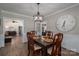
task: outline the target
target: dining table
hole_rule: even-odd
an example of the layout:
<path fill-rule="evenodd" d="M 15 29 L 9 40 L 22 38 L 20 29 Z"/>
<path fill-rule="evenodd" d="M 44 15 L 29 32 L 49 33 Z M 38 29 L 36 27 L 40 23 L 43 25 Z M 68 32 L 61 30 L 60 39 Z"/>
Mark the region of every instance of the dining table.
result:
<path fill-rule="evenodd" d="M 40 45 L 38 46 L 42 47 L 42 54 L 43 56 L 47 56 L 47 49 L 51 47 L 52 45 L 53 47 L 53 39 L 48 39 L 48 42 L 46 38 L 38 37 L 40 38 L 34 38 L 34 40 L 35 44 Z"/>

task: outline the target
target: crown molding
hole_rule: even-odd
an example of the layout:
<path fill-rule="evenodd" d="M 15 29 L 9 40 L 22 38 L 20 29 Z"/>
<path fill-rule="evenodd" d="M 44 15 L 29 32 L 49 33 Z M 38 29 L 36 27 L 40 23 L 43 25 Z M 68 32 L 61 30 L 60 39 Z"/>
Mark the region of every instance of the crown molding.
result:
<path fill-rule="evenodd" d="M 43 17 L 46 17 L 57 14 L 58 13 L 62 12 L 74 7 L 79 5 L 78 3 L 76 4 L 75 4 L 66 8 L 60 10 L 50 14 Z"/>
<path fill-rule="evenodd" d="M 13 12 L 5 11 L 6 10 L 1 10 L 2 14 L 3 16 L 3 14 L 7 14 L 17 16 L 24 18 L 22 17 L 26 18 L 27 17 L 32 18 L 32 16 L 29 16 L 17 13 Z"/>

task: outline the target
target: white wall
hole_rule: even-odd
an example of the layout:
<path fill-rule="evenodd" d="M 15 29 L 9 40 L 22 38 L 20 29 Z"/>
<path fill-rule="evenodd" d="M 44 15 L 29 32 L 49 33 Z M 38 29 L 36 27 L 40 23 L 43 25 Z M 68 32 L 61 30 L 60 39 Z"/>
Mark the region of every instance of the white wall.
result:
<path fill-rule="evenodd" d="M 64 39 L 62 43 L 62 47 L 64 47 L 70 50 L 77 52 L 79 52 L 79 35 L 73 34 L 64 34 L 64 38 L 62 39 Z"/>
<path fill-rule="evenodd" d="M 1 19 L 0 23 L 1 21 L 0 28 L 0 48 L 3 47 L 4 47 L 4 41 L 3 30 L 3 20 L 1 10 L 0 11 L 0 21 Z"/>
<path fill-rule="evenodd" d="M 29 31 L 34 30 L 34 22 L 33 17 L 30 17 L 28 16 L 15 13 L 6 11 L 2 11 L 2 15 L 5 17 L 16 19 L 19 19 L 24 21 L 24 32 L 25 32 Z"/>
<path fill-rule="evenodd" d="M 4 47 L 4 36 L 2 35 L 0 35 L 0 48 L 3 47 Z"/>
<path fill-rule="evenodd" d="M 76 25 L 74 29 L 71 31 L 67 32 L 63 32 L 64 36 L 63 43 L 62 41 L 62 46 L 68 49 L 75 50 L 73 51 L 79 52 L 79 45 L 78 47 L 79 41 L 79 5 L 74 7 L 73 7 L 69 9 L 65 10 L 55 14 L 51 13 L 53 14 L 47 16 L 47 17 L 44 18 L 47 23 L 47 30 L 50 30 L 54 32 L 54 33 L 59 32 L 61 31 L 57 30 L 56 26 L 56 22 L 59 16 L 60 17 L 62 15 L 69 14 L 75 17 L 76 21 Z"/>
<path fill-rule="evenodd" d="M 24 39 L 23 42 L 27 42 L 27 37 L 26 33 L 29 31 L 34 30 L 34 22 L 33 17 L 26 16 L 19 14 L 10 12 L 4 11 L 2 11 L 2 13 L 3 17 L 7 19 L 7 18 L 13 20 L 23 20 L 24 24 L 23 23 L 24 27 L 23 30 L 24 28 L 24 33 L 23 36 L 24 34 L 23 39 Z M 3 18 L 3 20 L 4 20 L 4 19 Z"/>
<path fill-rule="evenodd" d="M 23 20 L 18 19 L 16 20 L 12 19 L 14 18 L 3 17 L 4 23 L 4 28 L 5 30 L 3 31 L 16 31 L 18 34 L 19 30 L 18 32 L 19 28 L 19 26 L 22 26 L 23 29 L 23 22 L 24 24 Z M 14 21 L 13 20 L 17 22 L 15 23 L 11 22 Z"/>

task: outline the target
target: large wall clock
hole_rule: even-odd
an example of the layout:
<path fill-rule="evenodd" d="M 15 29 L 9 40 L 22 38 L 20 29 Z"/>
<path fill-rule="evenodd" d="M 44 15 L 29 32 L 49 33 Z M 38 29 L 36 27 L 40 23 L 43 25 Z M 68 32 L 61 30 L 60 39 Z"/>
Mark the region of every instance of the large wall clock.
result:
<path fill-rule="evenodd" d="M 72 30 L 75 26 L 76 22 L 75 18 L 71 15 L 64 15 L 60 17 L 59 17 L 57 21 L 56 26 L 58 30 L 66 32 Z"/>

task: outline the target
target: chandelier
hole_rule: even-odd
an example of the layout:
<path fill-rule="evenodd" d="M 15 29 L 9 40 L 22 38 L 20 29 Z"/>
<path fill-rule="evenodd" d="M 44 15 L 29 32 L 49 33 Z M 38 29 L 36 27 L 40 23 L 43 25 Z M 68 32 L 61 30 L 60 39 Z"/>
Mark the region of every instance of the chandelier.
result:
<path fill-rule="evenodd" d="M 32 16 L 34 17 L 34 20 L 38 20 L 42 21 L 42 15 L 40 15 L 39 8 L 40 3 L 37 3 L 37 7 L 38 11 L 37 10 L 37 15 Z"/>

